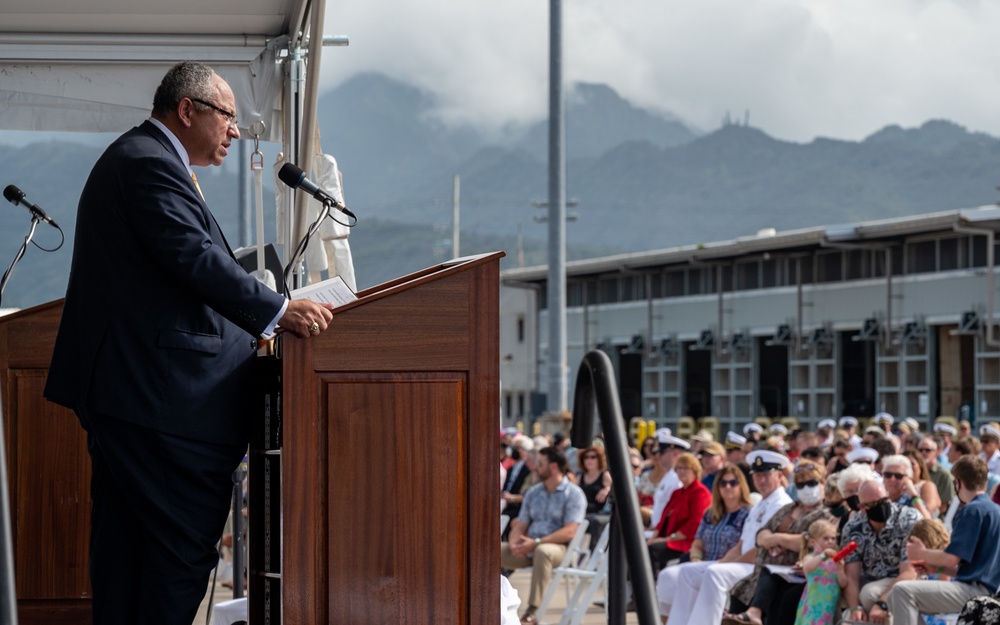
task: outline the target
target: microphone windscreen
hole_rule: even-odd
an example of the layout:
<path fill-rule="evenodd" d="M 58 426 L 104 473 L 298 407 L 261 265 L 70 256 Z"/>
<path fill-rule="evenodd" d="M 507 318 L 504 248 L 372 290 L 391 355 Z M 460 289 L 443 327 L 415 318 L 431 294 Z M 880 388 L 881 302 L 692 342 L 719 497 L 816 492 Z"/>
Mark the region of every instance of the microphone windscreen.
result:
<path fill-rule="evenodd" d="M 294 189 L 300 185 L 305 176 L 304 171 L 300 168 L 292 163 L 284 163 L 278 173 L 278 178 L 287 185 Z"/>
<path fill-rule="evenodd" d="M 12 184 L 6 187 L 3 192 L 3 197 L 12 203 L 18 204 L 25 195 L 19 188 Z"/>

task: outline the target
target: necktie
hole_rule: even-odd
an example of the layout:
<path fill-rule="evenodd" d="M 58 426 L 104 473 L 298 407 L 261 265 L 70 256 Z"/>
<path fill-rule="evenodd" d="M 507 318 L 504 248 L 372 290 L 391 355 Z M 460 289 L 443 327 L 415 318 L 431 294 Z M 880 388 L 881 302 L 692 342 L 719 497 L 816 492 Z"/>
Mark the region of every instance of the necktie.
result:
<path fill-rule="evenodd" d="M 199 184 L 196 176 L 194 172 L 192 170 L 191 174 L 191 178 L 199 194 L 203 200 L 204 201 L 205 199 Z"/>

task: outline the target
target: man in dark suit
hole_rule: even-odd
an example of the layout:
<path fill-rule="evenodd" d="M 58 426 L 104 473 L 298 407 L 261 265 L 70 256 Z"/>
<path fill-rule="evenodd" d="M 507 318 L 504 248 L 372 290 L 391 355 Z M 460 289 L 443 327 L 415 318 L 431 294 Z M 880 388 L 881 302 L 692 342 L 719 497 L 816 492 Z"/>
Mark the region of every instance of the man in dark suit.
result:
<path fill-rule="evenodd" d="M 95 623 L 146 623 L 190 625 L 205 594 L 209 573 L 217 562 L 216 544 L 222 534 L 232 490 L 231 475 L 245 453 L 248 439 L 247 422 L 254 405 L 252 370 L 257 338 L 272 332 L 277 324 L 303 338 L 323 332 L 333 316 L 329 308 L 306 300 L 289 301 L 262 285 L 239 266 L 205 201 L 190 166 L 221 165 L 232 140 L 239 138 L 234 94 L 226 82 L 206 66 L 187 62 L 170 69 L 155 93 L 151 118 L 113 142 L 94 166 L 80 199 L 70 280 L 44 396 L 75 411 L 87 433 L 93 471 L 90 569 Z"/>

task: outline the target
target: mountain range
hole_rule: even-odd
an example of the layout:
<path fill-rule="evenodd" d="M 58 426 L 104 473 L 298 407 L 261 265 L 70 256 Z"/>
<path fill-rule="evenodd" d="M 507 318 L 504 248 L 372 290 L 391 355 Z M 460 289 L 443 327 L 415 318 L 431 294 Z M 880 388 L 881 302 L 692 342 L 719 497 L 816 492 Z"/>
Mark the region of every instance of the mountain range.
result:
<path fill-rule="evenodd" d="M 918 128 L 885 127 L 859 142 L 820 138 L 807 143 L 783 142 L 745 124 L 729 123 L 705 133 L 666 113 L 634 106 L 605 85 L 576 84 L 568 91 L 566 113 L 567 197 L 578 200 L 572 211 L 580 216 L 566 227 L 570 259 L 728 239 L 771 227 L 779 230 L 915 214 L 994 203 L 1000 168 L 1000 139 L 969 130 L 949 120 L 930 120 Z M 440 104 L 434 94 L 377 74 L 360 74 L 319 97 L 319 119 L 324 150 L 335 155 L 343 173 L 347 203 L 361 219 L 350 238 L 360 288 L 451 258 L 452 182 L 456 173 L 461 179 L 461 255 L 497 249 L 508 251 L 503 267 L 517 264 L 519 231 L 526 264 L 544 263 L 547 230 L 532 218 L 542 213 L 531 202 L 547 199 L 547 125 L 545 121 L 492 133 L 443 123 L 436 114 Z M 46 139 L 27 145 L 5 147 L 0 133 L 0 183 L 15 182 L 62 225 L 69 241 L 51 255 L 31 247 L 13 276 L 0 305 L 26 307 L 62 296 L 68 271 L 76 200 L 101 148 L 85 142 Z M 199 181 L 230 242 L 238 245 L 238 162 L 231 157 L 223 167 L 199 172 Z M 9 207 L 0 212 L 0 262 L 6 268 L 27 232 L 27 212 Z M 42 225 L 34 240 L 47 249 L 58 243 L 58 233 Z M 274 240 L 273 208 L 267 209 L 268 240 Z M 264 194 L 269 204 L 275 193 L 269 183 Z"/>

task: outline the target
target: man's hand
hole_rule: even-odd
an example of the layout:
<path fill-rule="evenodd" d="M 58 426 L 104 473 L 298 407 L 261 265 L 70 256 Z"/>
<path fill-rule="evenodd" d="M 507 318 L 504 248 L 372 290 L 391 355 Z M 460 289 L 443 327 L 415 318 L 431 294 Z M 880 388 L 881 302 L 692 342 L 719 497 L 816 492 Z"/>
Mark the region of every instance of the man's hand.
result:
<path fill-rule="evenodd" d="M 519 557 L 526 557 L 535 550 L 536 546 L 535 540 L 525 535 L 516 538 L 514 542 L 509 543 L 510 550 L 513 555 Z"/>
<path fill-rule="evenodd" d="M 855 621 L 868 622 L 868 616 L 862 608 L 859 607 L 852 610 L 850 616 L 850 620 Z"/>
<path fill-rule="evenodd" d="M 886 621 L 888 615 L 887 611 L 882 609 L 878 604 L 874 604 L 868 614 L 869 620 L 877 625 L 883 625 Z"/>
<path fill-rule="evenodd" d="M 308 338 L 319 334 L 326 330 L 331 319 L 333 304 L 329 303 L 319 303 L 304 299 L 290 300 L 284 313 L 277 324 L 301 338 Z"/>

